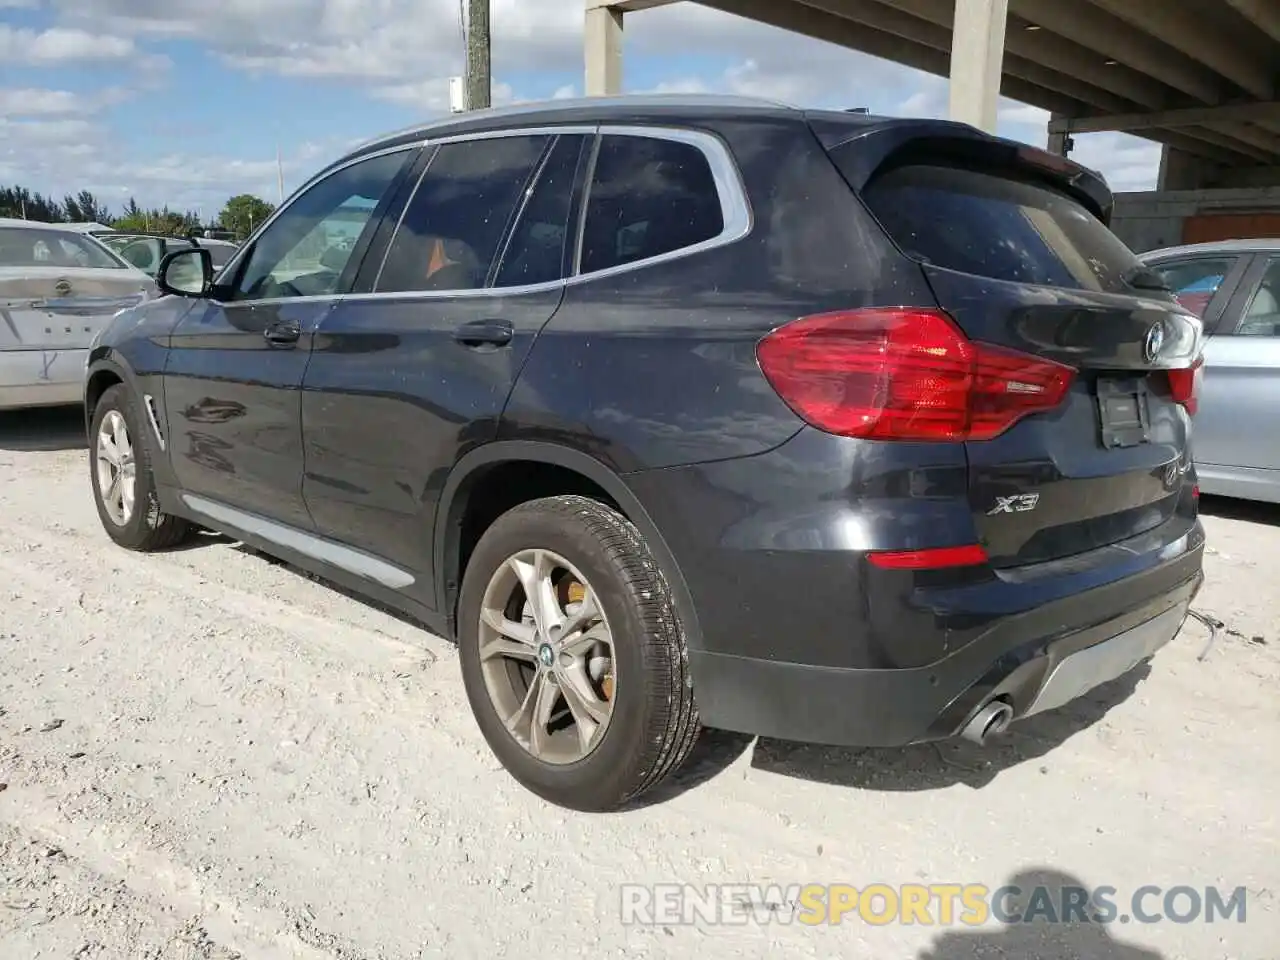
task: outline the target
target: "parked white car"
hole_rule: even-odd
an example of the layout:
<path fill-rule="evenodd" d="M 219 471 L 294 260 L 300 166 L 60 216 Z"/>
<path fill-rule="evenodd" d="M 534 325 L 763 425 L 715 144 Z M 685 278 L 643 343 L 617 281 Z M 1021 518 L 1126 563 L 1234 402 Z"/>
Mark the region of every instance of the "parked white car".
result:
<path fill-rule="evenodd" d="M 156 295 L 156 283 L 85 232 L 64 225 L 0 218 L 0 410 L 81 403 L 87 353 L 97 334 L 117 312 Z"/>

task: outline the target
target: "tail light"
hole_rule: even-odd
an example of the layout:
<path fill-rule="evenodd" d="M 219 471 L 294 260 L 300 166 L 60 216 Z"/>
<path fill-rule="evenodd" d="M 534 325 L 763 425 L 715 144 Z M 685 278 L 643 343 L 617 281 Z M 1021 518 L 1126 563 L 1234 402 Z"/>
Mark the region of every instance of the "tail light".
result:
<path fill-rule="evenodd" d="M 974 544 L 961 546 L 908 551 L 871 552 L 866 556 L 872 565 L 882 569 L 909 570 L 930 570 L 987 564 L 988 558 L 986 551 L 981 545 Z"/>
<path fill-rule="evenodd" d="M 1167 375 L 1172 399 L 1183 406 L 1192 417 L 1196 414 L 1198 407 L 1198 398 L 1203 379 L 1203 355 L 1188 368 L 1167 371 Z"/>
<path fill-rule="evenodd" d="M 987 440 L 999 435 L 1028 414 L 1053 409 L 1063 400 L 1076 372 L 1070 367 L 1004 348 L 970 341 L 942 311 L 910 308 L 879 308 L 817 315 L 798 320 L 773 331 L 758 344 L 757 355 L 763 373 L 779 396 L 806 422 L 826 432 L 865 439 L 913 441 Z"/>

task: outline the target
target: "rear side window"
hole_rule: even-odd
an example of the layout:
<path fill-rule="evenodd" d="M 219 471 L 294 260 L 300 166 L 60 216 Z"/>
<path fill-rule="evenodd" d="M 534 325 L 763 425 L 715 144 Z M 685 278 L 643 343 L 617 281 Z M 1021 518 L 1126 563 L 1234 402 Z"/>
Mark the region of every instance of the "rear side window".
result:
<path fill-rule="evenodd" d="M 724 231 L 724 219 L 714 177 L 708 158 L 697 146 L 675 140 L 632 135 L 607 135 L 602 138 L 589 194 L 580 265 L 582 274 L 624 265 L 675 252 L 715 238 Z"/>
<path fill-rule="evenodd" d="M 1211 302 L 1234 265 L 1234 260 L 1230 258 L 1197 258 L 1197 259 L 1166 262 L 1151 267 L 1171 290 L 1179 304 L 1197 316 L 1203 318 Z"/>
<path fill-rule="evenodd" d="M 564 275 L 569 222 L 580 155 L 586 137 L 578 135 L 563 135 L 558 138 L 534 185 L 510 239 L 495 281 L 497 288 L 536 284 L 560 280 Z"/>
<path fill-rule="evenodd" d="M 1050 188 L 989 173 L 935 165 L 903 165 L 874 178 L 863 191 L 864 200 L 892 238 L 910 255 L 939 267 L 1010 282 L 1078 289 L 1129 292 L 1124 277 L 1140 266 L 1134 254 L 1107 227 L 1080 204 Z"/>
<path fill-rule="evenodd" d="M 378 292 L 467 290 L 483 288 L 501 242 L 552 138 L 548 136 L 514 136 L 458 142 L 441 146 L 427 168 L 394 236 L 377 283 Z"/>
<path fill-rule="evenodd" d="M 1280 337 L 1280 258 L 1272 258 L 1258 287 L 1245 310 L 1235 335 L 1243 336 Z"/>
<path fill-rule="evenodd" d="M 67 231 L 22 227 L 24 228 L 0 229 L 0 267 L 49 267 L 64 268 L 87 267 L 102 269 L 123 269 L 126 265 L 96 241 Z"/>

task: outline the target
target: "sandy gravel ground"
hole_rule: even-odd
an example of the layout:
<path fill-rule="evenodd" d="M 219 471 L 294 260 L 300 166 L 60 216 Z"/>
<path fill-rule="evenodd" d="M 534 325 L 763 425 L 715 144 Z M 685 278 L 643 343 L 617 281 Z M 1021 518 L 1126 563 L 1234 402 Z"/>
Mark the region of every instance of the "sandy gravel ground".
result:
<path fill-rule="evenodd" d="M 1192 621 L 1149 670 L 1024 726 L 987 751 L 955 743 L 896 751 L 844 751 L 712 735 L 672 789 L 642 809 L 610 817 L 571 816 L 537 802 L 501 772 L 469 718 L 453 651 L 443 640 L 220 537 L 168 555 L 138 556 L 113 547 L 98 527 L 75 412 L 0 416 L 0 958 L 411 960 L 424 957 L 819 957 L 960 959 L 965 957 L 1276 959 L 1280 954 L 1280 594 L 1276 582 L 1280 511 L 1211 503 L 1209 582 L 1197 605 L 1229 628 L 1203 662 L 1207 629 Z M 1247 887 L 1247 922 L 961 928 L 763 923 L 624 926 L 618 919 L 621 883 L 1004 883 L 1029 876 L 1118 889 L 1121 901 L 1142 884 Z"/>

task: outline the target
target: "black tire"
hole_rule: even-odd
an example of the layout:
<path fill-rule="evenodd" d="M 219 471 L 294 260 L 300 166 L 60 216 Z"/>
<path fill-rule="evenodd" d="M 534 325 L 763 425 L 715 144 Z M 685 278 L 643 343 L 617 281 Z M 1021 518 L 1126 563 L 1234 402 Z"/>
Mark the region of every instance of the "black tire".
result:
<path fill-rule="evenodd" d="M 105 391 L 94 408 L 89 437 L 89 468 L 95 503 L 103 528 L 116 544 L 135 551 L 148 552 L 173 548 L 192 534 L 192 526 L 184 519 L 163 513 L 156 495 L 151 463 L 151 448 L 147 425 L 132 394 L 124 384 L 118 384 Z M 99 484 L 98 457 L 98 436 L 103 420 L 113 411 L 117 411 L 124 419 L 130 437 L 136 471 L 134 508 L 124 524 L 117 523 L 107 511 Z"/>
<path fill-rule="evenodd" d="M 501 516 L 482 536 L 467 565 L 458 604 L 458 641 L 464 685 L 476 720 L 494 755 L 522 785 L 548 801 L 577 811 L 602 812 L 621 808 L 663 780 L 686 760 L 701 730 L 691 685 L 684 632 L 674 610 L 670 588 L 639 531 L 619 513 L 596 501 L 578 496 L 558 496 L 524 503 Z M 535 757 L 509 733 L 491 699 L 482 673 L 480 654 L 480 610 L 491 577 L 512 556 L 529 549 L 549 549 L 572 563 L 589 582 L 611 629 L 619 679 L 611 719 L 600 740 L 587 756 L 566 765 L 549 764 Z"/>

